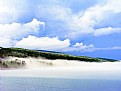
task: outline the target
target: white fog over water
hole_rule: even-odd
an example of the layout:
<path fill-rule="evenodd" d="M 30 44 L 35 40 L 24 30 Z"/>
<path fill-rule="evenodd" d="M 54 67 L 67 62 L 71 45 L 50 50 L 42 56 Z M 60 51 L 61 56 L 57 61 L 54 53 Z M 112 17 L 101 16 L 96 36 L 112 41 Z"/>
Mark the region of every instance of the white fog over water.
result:
<path fill-rule="evenodd" d="M 17 69 L 9 69 L 1 70 L 0 73 L 2 77 L 34 77 L 55 78 L 65 78 L 82 79 L 116 79 L 121 80 L 121 62 L 103 62 L 99 63 L 93 62 L 82 62 L 78 61 L 58 60 L 50 60 L 39 58 L 22 58 L 10 57 L 5 60 L 13 60 L 15 59 L 24 60 L 26 63 L 25 67 Z"/>

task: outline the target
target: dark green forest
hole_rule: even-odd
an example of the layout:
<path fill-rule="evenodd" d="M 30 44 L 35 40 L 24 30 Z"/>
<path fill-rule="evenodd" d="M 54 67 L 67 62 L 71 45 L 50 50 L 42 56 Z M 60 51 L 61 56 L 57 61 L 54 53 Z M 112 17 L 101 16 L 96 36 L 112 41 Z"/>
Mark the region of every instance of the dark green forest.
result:
<path fill-rule="evenodd" d="M 42 57 L 42 58 L 54 60 L 55 59 L 61 59 L 72 60 L 76 60 L 88 62 L 108 62 L 106 61 L 112 62 L 119 61 L 117 60 L 102 58 L 95 58 L 84 56 L 77 56 L 69 55 L 62 53 L 50 52 L 46 51 L 48 52 L 42 51 L 32 50 L 20 48 L 4 48 L 0 47 L 0 57 L 3 58 L 11 56 L 14 57 L 20 57 L 24 58 L 29 57 L 36 57 L 34 58 Z"/>

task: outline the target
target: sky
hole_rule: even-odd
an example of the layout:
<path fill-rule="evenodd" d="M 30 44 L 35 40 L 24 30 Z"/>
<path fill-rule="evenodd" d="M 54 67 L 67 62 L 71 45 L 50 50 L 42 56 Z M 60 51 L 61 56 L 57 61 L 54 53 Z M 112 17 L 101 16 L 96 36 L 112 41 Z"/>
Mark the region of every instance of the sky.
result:
<path fill-rule="evenodd" d="M 45 50 L 61 52 L 69 54 L 81 56 L 81 55 L 85 56 L 96 57 L 101 57 L 115 59 L 121 59 L 121 0 L 0 0 L 0 46 L 3 47 L 15 47 L 32 49 L 37 50 Z"/>

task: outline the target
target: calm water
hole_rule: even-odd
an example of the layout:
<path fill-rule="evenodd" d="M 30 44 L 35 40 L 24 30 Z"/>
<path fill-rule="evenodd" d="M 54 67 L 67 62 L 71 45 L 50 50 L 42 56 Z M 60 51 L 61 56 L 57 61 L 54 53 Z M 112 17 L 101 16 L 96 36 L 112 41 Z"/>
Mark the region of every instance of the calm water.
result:
<path fill-rule="evenodd" d="M 26 77 L 1 77 L 0 82 L 0 89 L 1 87 L 0 91 L 121 91 L 121 80 L 95 80 L 87 79 L 89 80 L 83 79 L 68 79 L 52 78 L 41 78 L 37 77 L 39 78 L 29 77 L 30 78 Z"/>

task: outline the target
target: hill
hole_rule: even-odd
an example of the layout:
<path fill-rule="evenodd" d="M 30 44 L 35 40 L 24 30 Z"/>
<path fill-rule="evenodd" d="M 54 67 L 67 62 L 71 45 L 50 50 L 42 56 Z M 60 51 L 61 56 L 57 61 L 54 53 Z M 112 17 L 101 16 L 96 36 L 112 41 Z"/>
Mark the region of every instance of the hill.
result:
<path fill-rule="evenodd" d="M 4 48 L 0 47 L 0 58 L 3 58 L 11 56 L 14 57 L 24 57 L 22 58 L 31 57 L 37 57 L 35 58 L 39 57 L 43 57 L 42 58 L 54 60 L 55 59 L 61 59 L 72 60 L 76 60 L 88 62 L 114 62 L 119 60 L 108 59 L 104 58 L 95 58 L 84 56 L 77 56 L 69 55 L 61 53 L 48 51 L 38 50 L 40 51 L 36 50 L 32 50 L 20 48 Z"/>

